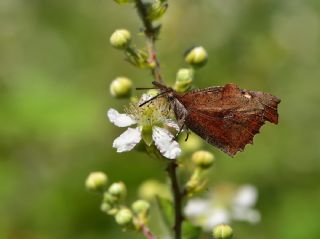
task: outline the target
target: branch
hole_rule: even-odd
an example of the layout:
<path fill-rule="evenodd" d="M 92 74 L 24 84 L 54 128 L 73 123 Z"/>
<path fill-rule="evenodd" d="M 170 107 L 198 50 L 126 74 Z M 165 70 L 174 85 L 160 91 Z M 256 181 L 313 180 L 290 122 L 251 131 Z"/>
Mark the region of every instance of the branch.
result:
<path fill-rule="evenodd" d="M 174 198 L 175 221 L 174 230 L 175 235 L 175 239 L 181 239 L 181 231 L 182 225 L 184 218 L 182 214 L 182 202 L 183 196 L 179 186 L 179 184 L 176 172 L 177 165 L 175 161 L 171 162 L 170 162 L 167 168 L 168 174 L 170 179 L 172 183 L 172 190 Z"/>
<path fill-rule="evenodd" d="M 158 27 L 154 27 L 151 20 L 149 19 L 148 15 L 148 11 L 146 6 L 143 2 L 142 0 L 135 0 L 137 9 L 140 17 L 143 23 L 145 29 L 144 32 L 148 40 L 147 45 L 148 43 L 149 60 L 148 60 L 151 67 L 151 72 L 155 80 L 161 83 L 163 83 L 163 82 L 160 70 L 160 63 L 158 59 L 156 50 L 155 43 L 159 29 Z"/>

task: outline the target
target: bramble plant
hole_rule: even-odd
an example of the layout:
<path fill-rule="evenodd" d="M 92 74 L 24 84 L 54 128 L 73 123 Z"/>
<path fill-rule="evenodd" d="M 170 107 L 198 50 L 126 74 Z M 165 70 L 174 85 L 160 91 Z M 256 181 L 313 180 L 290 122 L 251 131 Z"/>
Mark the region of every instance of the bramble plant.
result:
<path fill-rule="evenodd" d="M 152 203 L 148 200 L 155 198 L 164 222 L 168 226 L 169 236 L 178 239 L 193 239 L 200 238 L 203 231 L 199 225 L 195 225 L 193 220 L 183 213 L 184 205 L 187 205 L 191 198 L 207 189 L 208 172 L 214 163 L 215 159 L 212 153 L 201 149 L 201 143 L 195 136 L 191 135 L 187 146 L 184 142 L 179 143 L 180 124 L 176 120 L 168 102 L 165 97 L 153 97 L 158 95 L 159 91 L 154 89 L 149 90 L 138 99 L 133 93 L 133 83 L 128 77 L 117 77 L 110 85 L 110 94 L 116 98 L 126 98 L 130 100 L 123 113 L 111 108 L 107 111 L 110 122 L 119 127 L 129 127 L 121 135 L 114 140 L 113 147 L 120 153 L 133 150 L 137 144 L 143 145 L 146 153 L 151 156 L 159 158 L 165 163 L 171 187 L 172 195 L 166 192 L 166 186 L 156 181 L 149 181 L 144 183 L 140 190 L 140 196 L 144 199 L 138 199 L 130 206 L 125 202 L 127 191 L 125 182 L 114 182 L 108 187 L 108 176 L 102 172 L 94 172 L 89 175 L 86 181 L 86 188 L 102 195 L 101 211 L 115 218 L 116 223 L 125 229 L 132 230 L 142 233 L 148 239 L 161 238 L 154 234 L 148 225 L 148 217 Z M 124 53 L 126 61 L 138 68 L 150 70 L 154 81 L 164 84 L 161 72 L 155 44 L 160 33 L 161 25 L 156 22 L 164 15 L 168 6 L 167 0 L 114 0 L 119 4 L 134 4 L 143 23 L 143 32 L 146 38 L 146 47 L 139 49 L 133 43 L 132 35 L 127 29 L 118 29 L 110 36 L 110 45 Z M 188 91 L 192 86 L 197 69 L 204 66 L 208 59 L 208 54 L 202 46 L 197 46 L 188 50 L 184 57 L 189 67 L 178 69 L 173 89 L 180 93 Z M 210 230 L 214 238 L 219 239 L 232 238 L 233 232 L 232 228 L 226 224 L 214 224 Z M 183 182 L 178 177 L 177 169 L 182 170 L 184 175 L 189 175 Z"/>

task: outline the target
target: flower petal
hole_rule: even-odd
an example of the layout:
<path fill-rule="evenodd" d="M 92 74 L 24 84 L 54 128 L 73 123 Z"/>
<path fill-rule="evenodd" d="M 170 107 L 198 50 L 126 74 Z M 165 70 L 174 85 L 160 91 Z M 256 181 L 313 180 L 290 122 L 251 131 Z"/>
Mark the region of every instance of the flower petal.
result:
<path fill-rule="evenodd" d="M 248 184 L 249 185 L 244 185 L 242 186 L 238 189 L 234 198 L 233 201 L 235 207 L 248 208 L 253 207 L 256 203 L 258 195 L 257 189 L 253 186 Z"/>
<path fill-rule="evenodd" d="M 252 224 L 256 224 L 256 223 L 260 222 L 261 218 L 260 212 L 256 210 L 252 209 L 242 208 L 234 208 L 232 215 L 233 219 L 241 221 L 247 221 Z"/>
<path fill-rule="evenodd" d="M 112 108 L 110 109 L 109 109 L 107 114 L 110 121 L 110 122 L 119 127 L 126 127 L 132 125 L 136 123 L 137 122 L 128 115 L 126 114 L 121 114 L 116 110 Z"/>
<path fill-rule="evenodd" d="M 155 126 L 154 125 L 153 130 L 152 137 L 154 141 L 156 146 L 162 155 L 166 157 L 166 158 L 173 159 L 177 158 L 181 153 L 181 150 L 179 144 L 174 139 L 173 135 L 167 130 L 166 129 Z"/>
<path fill-rule="evenodd" d="M 179 131 L 180 129 L 179 125 L 174 121 L 170 119 L 166 119 L 165 124 L 170 127 L 176 129 L 174 130 Z"/>
<path fill-rule="evenodd" d="M 229 224 L 231 220 L 230 221 L 230 216 L 231 216 L 227 210 L 222 208 L 214 208 L 208 212 L 208 216 L 209 215 L 206 222 L 204 226 L 206 230 L 212 230 L 212 228 L 219 224 Z"/>
<path fill-rule="evenodd" d="M 117 149 L 117 152 L 124 152 L 129 151 L 133 149 L 135 145 L 139 143 L 141 139 L 141 128 L 139 127 L 135 128 L 129 128 L 117 138 L 115 139 L 113 143 L 113 147 Z"/>
<path fill-rule="evenodd" d="M 211 209 L 211 205 L 210 204 L 207 200 L 196 198 L 195 199 L 189 200 L 184 210 L 186 216 L 191 217 L 200 217 L 210 210 Z"/>
<path fill-rule="evenodd" d="M 152 95 L 148 94 L 144 94 L 140 97 L 139 104 L 141 104 L 147 101 L 152 98 Z"/>

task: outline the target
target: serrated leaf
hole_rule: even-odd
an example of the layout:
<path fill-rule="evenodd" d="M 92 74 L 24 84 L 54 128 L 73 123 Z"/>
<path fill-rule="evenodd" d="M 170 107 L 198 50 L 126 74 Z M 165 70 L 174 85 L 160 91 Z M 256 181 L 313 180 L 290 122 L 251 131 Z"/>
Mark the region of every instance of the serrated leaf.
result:
<path fill-rule="evenodd" d="M 182 227 L 182 238 L 185 239 L 199 239 L 202 232 L 202 231 L 201 227 L 193 225 L 192 223 L 188 221 L 184 221 Z"/>
<path fill-rule="evenodd" d="M 174 213 L 173 202 L 170 200 L 169 199 L 158 196 L 156 197 L 159 210 L 164 221 L 169 230 L 171 231 L 174 223 Z"/>

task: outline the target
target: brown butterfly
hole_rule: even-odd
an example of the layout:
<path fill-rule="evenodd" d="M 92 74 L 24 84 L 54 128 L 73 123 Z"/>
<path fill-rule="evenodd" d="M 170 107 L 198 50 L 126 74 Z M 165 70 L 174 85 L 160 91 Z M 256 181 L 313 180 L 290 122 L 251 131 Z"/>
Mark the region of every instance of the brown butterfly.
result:
<path fill-rule="evenodd" d="M 169 101 L 177 119 L 181 129 L 186 128 L 191 130 L 197 134 L 209 143 L 220 149 L 232 157 L 239 151 L 243 151 L 246 145 L 253 142 L 253 137 L 258 133 L 261 126 L 267 121 L 276 124 L 278 123 L 278 114 L 277 109 L 280 99 L 268 93 L 241 89 L 235 84 L 229 84 L 219 87 L 212 87 L 204 89 L 190 91 L 186 93 L 179 93 L 172 89 L 158 82 L 152 82 L 161 92 L 157 97 L 161 95 L 166 96 Z M 142 105 L 154 99 L 155 97 L 143 103 Z"/>

